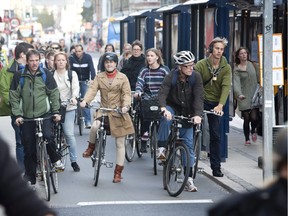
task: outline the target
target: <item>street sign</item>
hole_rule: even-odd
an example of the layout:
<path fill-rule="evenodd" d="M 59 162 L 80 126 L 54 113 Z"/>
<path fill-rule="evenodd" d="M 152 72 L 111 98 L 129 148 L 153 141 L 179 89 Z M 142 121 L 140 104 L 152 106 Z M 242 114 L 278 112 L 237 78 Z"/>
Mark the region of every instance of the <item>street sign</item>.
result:
<path fill-rule="evenodd" d="M 20 20 L 17 18 L 13 18 L 10 20 L 10 24 L 11 28 L 15 28 L 19 26 L 20 24 Z"/>

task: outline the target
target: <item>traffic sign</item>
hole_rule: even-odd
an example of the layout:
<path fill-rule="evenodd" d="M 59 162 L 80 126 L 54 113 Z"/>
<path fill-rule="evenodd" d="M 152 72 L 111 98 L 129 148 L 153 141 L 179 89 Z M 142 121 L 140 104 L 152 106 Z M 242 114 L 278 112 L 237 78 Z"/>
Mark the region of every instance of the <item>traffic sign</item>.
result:
<path fill-rule="evenodd" d="M 17 18 L 13 18 L 10 20 L 10 24 L 11 28 L 15 28 L 19 26 L 20 24 L 20 20 Z"/>

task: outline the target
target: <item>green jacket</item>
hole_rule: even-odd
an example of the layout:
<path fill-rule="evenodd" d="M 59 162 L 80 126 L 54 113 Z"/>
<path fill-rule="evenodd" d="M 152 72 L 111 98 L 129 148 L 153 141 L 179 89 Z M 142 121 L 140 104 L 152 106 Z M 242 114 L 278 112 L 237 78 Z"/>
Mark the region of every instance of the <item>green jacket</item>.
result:
<path fill-rule="evenodd" d="M 19 72 L 16 72 L 13 78 L 9 94 L 11 107 L 12 107 L 12 114 L 17 117 L 32 118 L 37 118 L 49 113 L 54 114 L 59 113 L 60 105 L 60 94 L 55 80 L 54 79 L 52 74 L 44 69 L 44 71 L 38 69 L 35 76 L 30 73 L 26 67 L 23 73 Z M 42 73 L 46 73 L 46 80 L 44 81 L 42 77 Z M 20 81 L 21 77 L 24 77 L 24 82 L 22 87 Z"/>
<path fill-rule="evenodd" d="M 232 80 L 232 74 L 231 67 L 224 56 L 222 56 L 220 62 L 220 66 L 218 70 L 217 79 L 215 80 L 211 79 L 206 85 L 205 82 L 209 80 L 212 76 L 213 71 L 212 70 L 212 65 L 210 57 L 206 59 L 203 59 L 197 62 L 195 66 L 195 70 L 196 70 L 201 74 L 203 82 L 204 88 L 204 100 L 215 102 L 225 105 L 225 104 L 230 92 Z"/>
<path fill-rule="evenodd" d="M 13 59 L 9 64 L 7 67 L 2 68 L 1 72 L 0 73 L 0 116 L 10 116 L 11 114 L 11 107 L 9 103 L 9 92 L 12 80 L 15 72 L 17 72 L 19 67 L 19 64 Z"/>

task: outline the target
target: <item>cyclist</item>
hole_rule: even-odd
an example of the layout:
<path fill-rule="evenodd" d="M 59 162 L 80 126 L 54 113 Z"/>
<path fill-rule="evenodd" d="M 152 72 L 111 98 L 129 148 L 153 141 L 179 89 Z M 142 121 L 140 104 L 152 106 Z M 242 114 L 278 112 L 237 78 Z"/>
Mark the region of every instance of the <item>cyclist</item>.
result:
<path fill-rule="evenodd" d="M 60 108 L 59 92 L 57 85 L 51 73 L 45 69 L 40 67 L 40 53 L 35 50 L 31 50 L 26 53 L 27 64 L 24 70 L 16 73 L 13 78 L 9 94 L 10 102 L 12 109 L 12 114 L 17 117 L 15 123 L 20 126 L 21 134 L 21 141 L 24 147 L 24 158 L 25 172 L 24 176 L 32 185 L 36 183 L 36 172 L 37 160 L 36 153 L 35 122 L 23 122 L 23 118 L 32 119 L 30 118 L 46 117 L 51 115 L 55 115 L 55 122 L 60 120 L 59 110 Z M 43 138 L 48 140 L 47 151 L 51 160 L 57 170 L 64 170 L 64 166 L 61 161 L 61 156 L 57 154 L 53 134 L 53 125 L 52 120 L 48 119 L 43 121 Z M 45 75 L 45 81 L 44 78 L 44 73 Z"/>
<path fill-rule="evenodd" d="M 123 73 L 128 77 L 130 84 L 131 90 L 134 91 L 135 91 L 136 83 L 138 77 L 141 69 L 144 67 L 145 67 L 145 57 L 143 53 L 142 54 L 143 49 L 143 45 L 142 44 L 139 40 L 135 40 L 132 44 L 132 56 L 124 63 L 122 68 L 121 71 Z"/>
<path fill-rule="evenodd" d="M 137 79 L 136 87 L 136 91 L 134 97 L 138 97 L 142 94 L 143 99 L 149 100 L 149 99 L 154 97 L 158 95 L 159 88 L 160 88 L 165 76 L 170 72 L 169 68 L 165 66 L 160 51 L 155 48 L 151 48 L 146 51 L 146 67 L 142 68 L 139 75 Z M 142 137 L 141 140 L 141 147 L 140 151 L 143 153 L 147 153 L 146 144 L 147 146 L 148 133 L 150 121 L 145 121 L 145 119 L 142 119 L 141 130 Z"/>
<path fill-rule="evenodd" d="M 213 109 L 216 114 L 223 115 L 223 108 L 230 93 L 232 76 L 231 67 L 228 63 L 224 55 L 223 57 L 224 50 L 228 43 L 226 38 L 215 37 L 210 43 L 209 48 L 210 56 L 197 62 L 195 68 L 201 75 L 203 81 L 204 89 L 204 109 L 209 110 Z M 220 118 L 222 117 L 215 115 L 207 115 L 208 119 L 209 126 L 210 140 L 210 163 L 212 171 L 213 176 L 218 177 L 223 177 L 223 173 L 221 171 L 220 138 Z"/>
<path fill-rule="evenodd" d="M 60 52 L 55 55 L 54 68 L 55 68 L 54 77 L 58 87 L 60 94 L 61 101 L 66 101 L 70 99 L 71 104 L 68 104 L 62 125 L 67 143 L 69 146 L 69 152 L 72 169 L 76 172 L 80 172 L 80 168 L 76 161 L 77 161 L 76 140 L 74 134 L 74 125 L 75 111 L 77 108 L 77 98 L 79 95 L 79 88 L 80 90 L 78 78 L 76 72 L 72 71 L 72 80 L 69 81 L 69 74 L 68 76 L 69 64 L 67 54 L 64 52 Z"/>
<path fill-rule="evenodd" d="M 117 54 L 112 52 L 106 52 L 103 56 L 103 61 L 105 68 L 105 72 L 101 73 L 98 73 L 93 82 L 93 85 L 90 87 L 85 95 L 83 100 L 80 104 L 81 107 L 85 107 L 87 103 L 90 103 L 94 99 L 99 89 L 101 94 L 101 102 L 100 107 L 110 108 L 114 108 L 121 107 L 122 114 L 112 112 L 107 114 L 109 122 L 110 127 L 111 135 L 115 137 L 117 153 L 116 154 L 116 166 L 114 171 L 114 175 L 113 182 L 116 183 L 121 182 L 121 174 L 124 167 L 125 153 L 125 136 L 134 133 L 134 128 L 130 116 L 127 112 L 129 110 L 131 103 L 131 91 L 128 78 L 124 74 L 120 72 L 116 69 L 118 61 Z M 86 158 L 91 156 L 95 148 L 95 143 L 97 131 L 100 125 L 100 120 L 102 112 L 100 111 L 96 113 L 96 118 L 92 125 L 89 136 L 89 143 L 88 147 L 84 152 L 82 156 Z"/>
<path fill-rule="evenodd" d="M 75 47 L 75 53 L 71 54 L 69 57 L 69 61 L 71 69 L 77 73 L 79 82 L 80 82 L 80 91 L 81 97 L 83 97 L 88 89 L 88 85 L 91 83 L 95 76 L 95 70 L 92 58 L 89 54 L 85 53 L 82 44 L 76 44 Z M 91 118 L 90 109 L 86 107 L 83 111 L 86 129 L 91 127 Z"/>
<path fill-rule="evenodd" d="M 160 108 L 163 113 L 164 117 L 161 119 L 158 134 L 158 159 L 165 159 L 165 149 L 167 146 L 167 141 L 171 124 L 172 114 L 181 115 L 192 118 L 195 124 L 201 123 L 201 115 L 203 112 L 203 85 L 201 77 L 199 73 L 193 69 L 195 57 L 190 51 L 180 51 L 173 56 L 176 64 L 176 67 L 166 76 L 160 89 L 158 95 Z M 189 150 L 191 160 L 189 176 L 185 189 L 189 191 L 197 191 L 197 187 L 194 186 L 192 175 L 192 168 L 194 163 L 193 140 L 193 129 L 192 124 L 183 121 L 183 126 L 180 130 L 179 136 L 184 139 L 184 142 L 187 146 Z"/>

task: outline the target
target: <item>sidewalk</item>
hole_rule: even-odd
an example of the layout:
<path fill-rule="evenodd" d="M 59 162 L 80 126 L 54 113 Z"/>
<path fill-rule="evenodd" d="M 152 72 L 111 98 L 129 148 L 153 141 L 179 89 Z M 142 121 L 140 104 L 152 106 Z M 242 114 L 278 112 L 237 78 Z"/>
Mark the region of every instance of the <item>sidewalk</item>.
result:
<path fill-rule="evenodd" d="M 244 141 L 243 128 L 242 130 L 243 121 L 237 114 L 230 123 L 230 130 L 228 134 L 228 157 L 225 162 L 221 162 L 221 169 L 225 177 L 213 177 L 212 172 L 210 165 L 209 158 L 203 157 L 199 162 L 199 167 L 203 168 L 203 174 L 222 186 L 232 193 L 244 192 L 253 190 L 263 186 L 263 174 L 262 170 L 258 166 L 258 157 L 262 155 L 262 137 L 258 136 L 257 142 L 253 143 L 251 140 L 251 146 L 245 146 Z M 197 176 L 195 181 L 197 182 Z"/>

